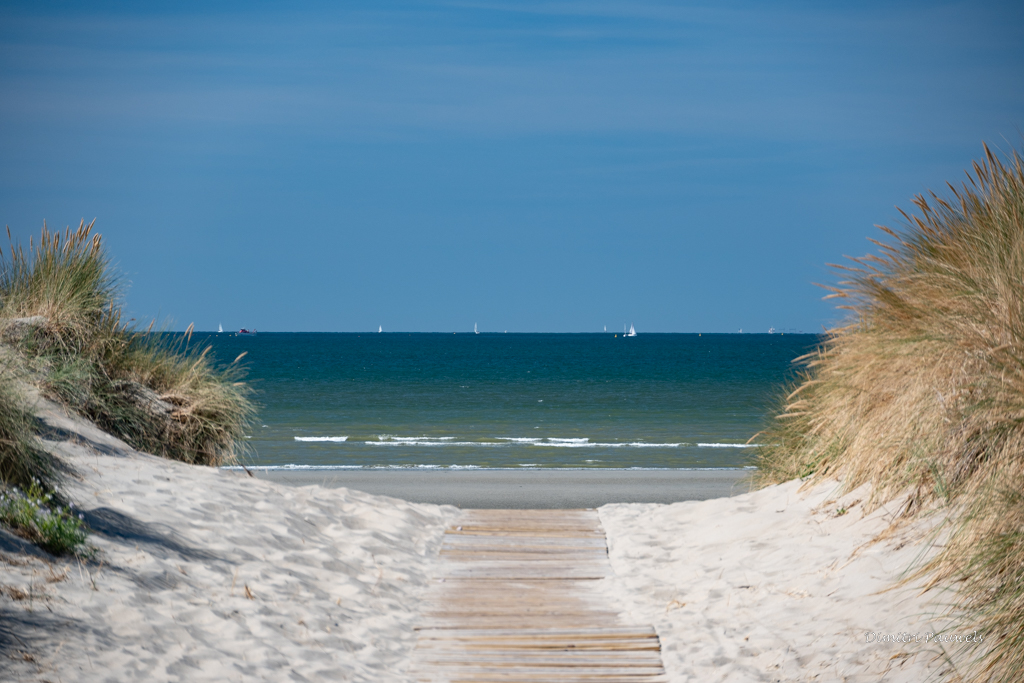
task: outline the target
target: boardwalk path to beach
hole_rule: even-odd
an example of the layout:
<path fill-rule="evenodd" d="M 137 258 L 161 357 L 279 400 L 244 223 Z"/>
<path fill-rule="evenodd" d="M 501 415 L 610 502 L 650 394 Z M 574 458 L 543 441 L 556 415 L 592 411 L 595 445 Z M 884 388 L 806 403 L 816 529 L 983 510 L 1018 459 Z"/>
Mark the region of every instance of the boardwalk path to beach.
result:
<path fill-rule="evenodd" d="M 435 578 L 426 598 L 413 665 L 413 680 L 488 683 L 527 681 L 534 683 L 649 683 L 665 681 L 658 636 L 651 626 L 631 624 L 610 606 L 601 591 L 600 580 L 611 575 L 605 535 L 596 510 L 466 510 L 446 531 Z"/>

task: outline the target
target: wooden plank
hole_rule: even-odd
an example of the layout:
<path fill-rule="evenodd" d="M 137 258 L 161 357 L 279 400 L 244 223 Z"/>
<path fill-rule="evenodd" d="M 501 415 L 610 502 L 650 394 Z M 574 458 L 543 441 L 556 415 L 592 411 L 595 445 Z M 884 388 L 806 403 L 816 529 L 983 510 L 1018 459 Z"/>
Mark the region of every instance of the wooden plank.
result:
<path fill-rule="evenodd" d="M 575 667 L 571 670 L 566 671 L 548 667 L 509 667 L 500 669 L 488 667 L 462 666 L 456 665 L 442 665 L 440 666 L 423 666 L 421 672 L 429 674 L 432 670 L 453 677 L 459 677 L 501 674 L 508 676 L 529 676 L 531 681 L 538 675 L 551 677 L 558 676 L 564 673 L 574 677 L 586 676 L 595 677 L 615 677 L 634 676 L 638 680 L 647 680 L 651 677 L 660 676 L 666 672 L 660 667 L 629 668 L 609 667 Z M 479 680 L 475 678 L 470 680 Z"/>
<path fill-rule="evenodd" d="M 453 538 L 463 538 L 478 535 L 505 536 L 511 538 L 526 534 L 534 534 L 538 536 L 560 535 L 569 537 L 592 538 L 599 538 L 603 535 L 601 528 L 583 525 L 543 526 L 527 524 L 517 525 L 481 524 L 479 525 L 469 525 L 459 528 L 446 530 L 446 534 Z"/>
<path fill-rule="evenodd" d="M 617 612 L 595 603 L 581 602 L 566 599 L 546 601 L 531 596 L 528 601 L 503 602 L 498 598 L 491 598 L 486 601 L 481 600 L 471 604 L 451 604 L 428 607 L 422 611 L 422 615 L 455 614 L 497 614 L 514 613 L 518 607 L 524 613 L 535 614 L 540 612 L 561 614 L 573 612 L 583 614 L 612 614 L 617 616 Z"/>
<path fill-rule="evenodd" d="M 537 623 L 542 617 L 545 622 L 557 627 L 567 628 L 579 623 L 595 623 L 581 619 L 580 615 L 523 615 L 515 616 L 509 615 L 472 617 L 463 615 L 456 619 L 435 618 L 423 621 L 424 625 L 433 628 L 442 628 L 448 626 L 464 625 L 479 628 L 500 628 L 504 626 L 513 626 L 521 628 L 527 628 Z M 609 615 L 599 615 L 605 620 L 619 616 L 611 614 Z"/>
<path fill-rule="evenodd" d="M 552 677 L 548 675 L 534 674 L 526 676 L 519 674 L 501 674 L 492 673 L 488 674 L 461 675 L 456 677 L 446 674 L 442 676 L 424 677 L 419 677 L 415 679 L 418 683 L 583 683 L 660 683 L 669 680 L 662 676 L 646 676 L 641 677 L 625 676 L 569 676 L 562 674 Z"/>
<path fill-rule="evenodd" d="M 456 618 L 463 617 L 467 619 L 502 618 L 519 616 L 533 618 L 542 617 L 561 618 L 574 617 L 578 619 L 580 627 L 589 622 L 597 624 L 618 618 L 618 613 L 614 611 L 605 611 L 591 610 L 570 604 L 548 608 L 541 605 L 536 605 L 518 612 L 506 606 L 499 608 L 488 609 L 480 607 L 464 606 L 444 606 L 422 612 L 426 621 L 434 621 L 441 620 L 450 621 Z"/>
<path fill-rule="evenodd" d="M 447 674 L 442 676 L 420 677 L 413 679 L 420 683 L 587 683 L 661 683 L 669 680 L 662 676 L 646 676 L 641 677 L 623 676 L 569 676 L 565 674 L 558 674 L 554 677 L 540 674 L 524 675 L 513 674 L 509 675 L 491 673 L 489 674 L 477 674 L 453 677 Z"/>
<path fill-rule="evenodd" d="M 427 664 L 449 663 L 466 664 L 477 666 L 503 666 L 511 664 L 533 667 L 579 667 L 583 666 L 598 667 L 614 666 L 619 668 L 634 667 L 661 667 L 660 652 L 617 652 L 567 651 L 523 652 L 508 653 L 504 651 L 469 652 L 436 651 L 423 654 L 422 661 Z"/>
<path fill-rule="evenodd" d="M 471 562 L 475 553 L 493 553 L 526 554 L 536 555 L 549 554 L 557 556 L 564 555 L 578 556 L 588 558 L 592 558 L 598 561 L 608 555 L 606 549 L 598 547 L 558 545 L 524 544 L 499 544 L 489 543 L 476 545 L 462 544 L 452 544 L 443 546 L 439 554 L 443 555 L 464 554 Z M 488 558 L 481 554 L 478 559 L 482 561 Z"/>
<path fill-rule="evenodd" d="M 592 530 L 561 528 L 548 528 L 524 527 L 519 529 L 501 528 L 496 529 L 480 527 L 480 528 L 469 527 L 458 531 L 450 530 L 446 532 L 445 540 L 456 541 L 462 540 L 471 541 L 475 539 L 506 539 L 514 541 L 524 537 L 534 536 L 538 538 L 570 538 L 600 542 L 604 537 L 600 530 Z"/>
<path fill-rule="evenodd" d="M 564 580 L 597 579 L 605 578 L 611 574 L 610 564 L 584 564 L 559 561 L 546 561 L 535 559 L 528 563 L 524 562 L 465 562 L 448 568 L 445 578 L 460 578 L 464 579 L 487 578 L 515 579 L 524 580 L 532 579 L 543 580 L 559 579 Z"/>
<path fill-rule="evenodd" d="M 455 562 L 471 562 L 483 560 L 516 562 L 537 560 L 558 561 L 565 563 L 574 562 L 585 562 L 589 559 L 586 555 L 571 553 L 541 553 L 486 551 L 479 553 L 470 554 L 464 553 L 442 553 L 442 555 L 448 557 Z"/>
<path fill-rule="evenodd" d="M 607 552 L 606 548 L 599 546 L 590 546 L 563 544 L 519 543 L 515 544 L 490 542 L 473 544 L 463 543 L 447 543 L 442 546 L 441 554 L 458 553 L 502 552 L 511 553 L 534 553 L 573 554 L 585 556 L 594 555 L 598 558 L 606 556 Z"/>
<path fill-rule="evenodd" d="M 657 635 L 652 629 L 634 629 L 619 627 L 568 628 L 564 629 L 554 628 L 479 629 L 457 628 L 439 628 L 417 627 L 419 640 L 463 640 L 467 641 L 488 640 L 535 642 L 586 642 L 597 643 L 617 641 L 633 641 L 642 642 L 659 639 Z"/>
<path fill-rule="evenodd" d="M 553 536 L 537 535 L 501 536 L 492 534 L 482 535 L 473 535 L 462 534 L 449 538 L 444 538 L 443 546 L 462 546 L 474 548 L 484 546 L 494 546 L 513 547 L 526 546 L 549 547 L 595 548 L 607 551 L 606 544 L 604 538 L 597 536 Z"/>
<path fill-rule="evenodd" d="M 510 639 L 489 639 L 484 641 L 473 640 L 467 641 L 463 640 L 457 643 L 458 648 L 467 652 L 486 651 L 515 652 L 523 651 L 532 652 L 542 652 L 552 650 L 563 650 L 586 651 L 590 650 L 610 652 L 645 652 L 649 651 L 660 652 L 658 640 L 646 642 L 631 640 L 588 642 L 560 641 L 526 641 Z M 425 650 L 436 649 L 447 651 L 452 650 L 455 643 L 447 640 L 420 640 L 418 647 Z"/>
<path fill-rule="evenodd" d="M 589 628 L 545 629 L 541 632 L 531 628 L 499 629 L 429 628 L 416 628 L 420 642 L 441 641 L 492 642 L 514 643 L 519 642 L 538 645 L 565 643 L 579 645 L 592 644 L 596 646 L 607 643 L 632 643 L 645 644 L 651 642 L 657 643 L 659 637 L 653 633 L 631 631 L 619 629 Z"/>
<path fill-rule="evenodd" d="M 493 613 L 492 609 L 504 612 L 520 608 L 526 611 L 534 612 L 538 610 L 579 611 L 583 613 L 605 612 L 617 615 L 616 611 L 608 610 L 606 606 L 595 602 L 575 600 L 564 596 L 553 596 L 551 600 L 543 600 L 536 596 L 528 596 L 520 600 L 513 601 L 503 600 L 496 595 L 474 601 L 471 605 L 452 599 L 448 604 L 428 607 L 423 610 L 422 614 L 483 613 Z"/>
<path fill-rule="evenodd" d="M 463 561 L 494 561 L 488 556 L 495 554 L 530 555 L 532 559 L 552 561 L 568 561 L 559 559 L 564 556 L 581 559 L 588 562 L 592 561 L 598 563 L 607 558 L 607 551 L 603 548 L 559 546 L 482 544 L 475 546 L 461 545 L 443 546 L 439 554 L 445 559 Z"/>

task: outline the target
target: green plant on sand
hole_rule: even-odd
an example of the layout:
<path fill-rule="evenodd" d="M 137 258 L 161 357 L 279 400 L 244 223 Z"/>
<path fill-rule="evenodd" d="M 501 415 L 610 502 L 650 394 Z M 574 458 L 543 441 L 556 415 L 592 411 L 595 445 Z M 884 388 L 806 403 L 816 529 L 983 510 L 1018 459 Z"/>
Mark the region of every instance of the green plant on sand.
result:
<path fill-rule="evenodd" d="M 0 520 L 10 526 L 20 535 L 57 555 L 70 554 L 80 550 L 85 545 L 86 537 L 82 513 L 74 513 L 73 504 L 64 507 L 55 498 L 54 494 L 45 491 L 39 480 L 32 480 L 24 491 L 17 487 L 0 492 Z"/>
<path fill-rule="evenodd" d="M 34 479 L 44 482 L 50 482 L 54 477 L 54 466 L 49 456 L 37 447 L 34 440 L 35 420 L 24 407 L 11 365 L 12 360 L 8 358 L 0 362 L 0 485 L 28 487 Z"/>
<path fill-rule="evenodd" d="M 758 455 L 759 477 L 763 485 L 798 478 L 840 477 L 847 491 L 869 482 L 873 505 L 909 493 L 903 520 L 924 509 L 949 506 L 949 537 L 917 575 L 957 586 L 954 615 L 985 635 L 985 648 L 959 652 L 972 681 L 1024 681 L 1024 166 L 1018 152 L 1003 163 L 986 146 L 984 161 L 975 164 L 967 182 L 944 199 L 936 194 L 915 198 L 918 214 L 906 214 L 902 230 L 880 228 L 892 239 L 875 242 L 881 251 L 838 267 L 848 276 L 829 295 L 842 300 L 851 317 L 802 360 L 803 370 Z"/>

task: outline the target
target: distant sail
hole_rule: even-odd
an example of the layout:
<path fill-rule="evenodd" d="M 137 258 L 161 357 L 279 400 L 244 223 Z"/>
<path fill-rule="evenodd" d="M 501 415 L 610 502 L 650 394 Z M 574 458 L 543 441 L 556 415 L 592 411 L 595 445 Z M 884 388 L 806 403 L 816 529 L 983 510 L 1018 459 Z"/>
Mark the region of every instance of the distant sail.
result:
<path fill-rule="evenodd" d="M 223 333 L 224 330 L 223 329 L 222 324 L 219 324 L 218 327 L 218 333 Z"/>
<path fill-rule="evenodd" d="M 637 334 L 633 325 L 632 323 L 630 326 L 629 332 L 624 336 L 632 337 L 636 337 L 638 335 Z"/>
<path fill-rule="evenodd" d="M 475 334 L 479 334 L 477 327 L 477 323 L 474 323 L 474 332 Z"/>
<path fill-rule="evenodd" d="M 379 326 L 378 333 L 382 333 L 382 326 Z"/>

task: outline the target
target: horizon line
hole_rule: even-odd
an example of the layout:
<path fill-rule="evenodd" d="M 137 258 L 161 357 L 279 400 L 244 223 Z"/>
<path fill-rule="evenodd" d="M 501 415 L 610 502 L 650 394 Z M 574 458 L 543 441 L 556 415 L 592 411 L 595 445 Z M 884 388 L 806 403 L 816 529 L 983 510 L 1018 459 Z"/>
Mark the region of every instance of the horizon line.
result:
<path fill-rule="evenodd" d="M 384 331 L 365 330 L 347 331 L 297 330 L 275 330 L 265 331 L 253 330 L 255 336 L 262 334 L 321 334 L 390 335 L 401 334 L 462 335 L 479 336 L 483 335 L 494 336 L 509 334 L 585 335 L 602 335 L 625 336 L 621 333 L 605 332 L 601 331 L 595 332 L 506 331 L 426 331 L 406 330 Z M 825 335 L 828 331 L 814 332 L 787 329 L 782 331 L 768 332 L 711 332 L 707 331 L 695 332 L 637 332 L 637 336 L 652 335 L 734 335 L 738 336 L 761 335 L 765 336 L 804 335 Z M 216 330 L 201 330 L 193 329 L 192 334 L 204 334 L 238 336 L 236 330 L 220 332 Z M 153 333 L 187 334 L 187 330 L 154 330 Z"/>

